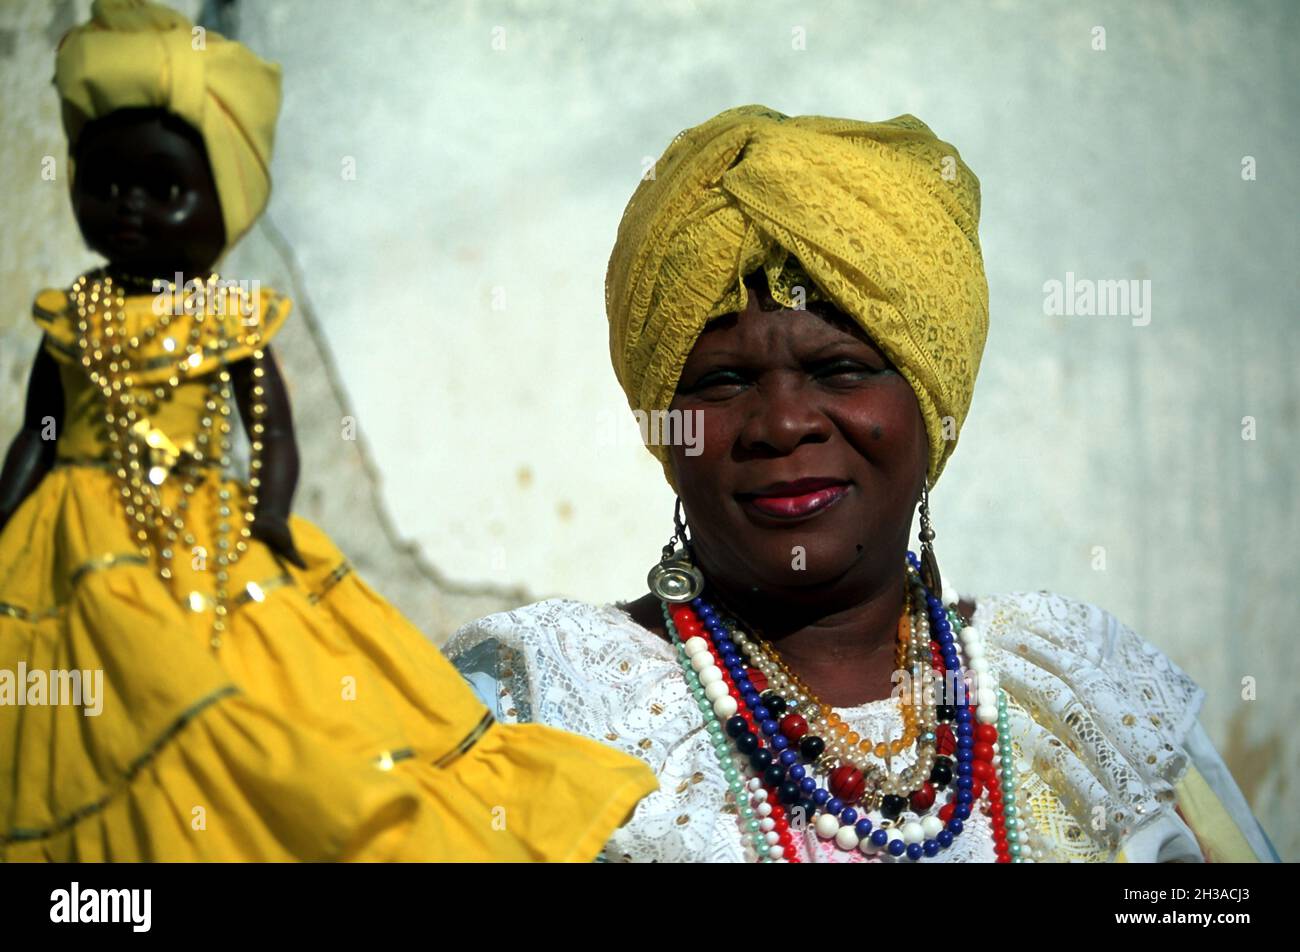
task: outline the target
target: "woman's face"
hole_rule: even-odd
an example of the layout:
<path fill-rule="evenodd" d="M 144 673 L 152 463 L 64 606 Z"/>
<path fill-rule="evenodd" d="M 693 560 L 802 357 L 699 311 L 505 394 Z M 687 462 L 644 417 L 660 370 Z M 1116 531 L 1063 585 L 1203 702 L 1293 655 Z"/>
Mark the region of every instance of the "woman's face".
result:
<path fill-rule="evenodd" d="M 89 124 L 79 140 L 73 198 L 74 213 L 88 247 L 106 258 L 115 269 L 147 277 L 171 277 L 177 270 L 188 276 L 208 271 L 221 253 L 225 238 L 219 200 L 205 150 L 197 133 L 158 112 L 123 110 Z"/>
<path fill-rule="evenodd" d="M 837 311 L 823 315 L 805 310 L 761 310 L 762 291 L 752 290 L 746 311 L 711 322 L 688 357 L 671 410 L 702 411 L 700 455 L 686 456 L 686 446 L 673 446 L 671 458 L 698 559 L 710 581 L 733 591 L 811 601 L 864 592 L 896 570 L 900 576 L 914 509 L 922 489 L 929 455 L 925 427 L 913 390 L 858 325 Z"/>

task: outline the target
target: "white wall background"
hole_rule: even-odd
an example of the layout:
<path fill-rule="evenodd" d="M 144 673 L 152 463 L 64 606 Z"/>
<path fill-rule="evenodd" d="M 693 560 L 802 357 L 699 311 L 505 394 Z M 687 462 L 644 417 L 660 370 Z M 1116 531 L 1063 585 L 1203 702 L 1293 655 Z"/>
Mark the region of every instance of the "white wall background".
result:
<path fill-rule="evenodd" d="M 239 38 L 286 69 L 270 220 L 284 234 L 378 473 L 382 504 L 401 532 L 449 583 L 603 600 L 636 596 L 669 530 L 672 498 L 651 456 L 636 445 L 611 445 L 604 422 L 627 413 L 608 361 L 602 289 L 605 264 L 622 209 L 644 167 L 679 130 L 739 103 L 871 120 L 913 112 L 959 149 L 983 182 L 983 240 L 992 296 L 991 329 L 971 417 L 932 501 L 941 567 L 965 592 L 1054 589 L 1104 606 L 1167 652 L 1208 690 L 1204 721 L 1283 854 L 1300 859 L 1300 827 L 1283 805 L 1300 765 L 1295 634 L 1297 506 L 1297 230 L 1300 7 L 1293 3 L 619 2 L 603 3 L 266 0 L 233 6 Z M 0 197 L 4 347 L 36 345 L 21 317 L 37 284 L 67 282 L 81 262 L 67 205 L 30 177 L 11 180 Z M 49 23 L 75 4 L 12 0 L 0 6 L 5 155 L 32 159 L 11 137 L 57 144 Z M 1065 276 L 1152 281 L 1151 324 L 1138 328 L 1126 317 L 1046 317 L 1042 284 Z M 335 439 L 338 407 L 322 405 L 318 439 Z M 324 523 L 331 532 L 347 532 L 343 509 Z M 1255 157 L 1257 180 L 1242 180 L 1243 156 Z M 1245 677 L 1256 679 L 1257 700 L 1242 701 Z M 1105 51 L 1094 49 L 1095 27 L 1105 28 Z M 1241 438 L 1248 415 L 1258 438 Z M 260 267 L 246 250 L 238 267 Z"/>

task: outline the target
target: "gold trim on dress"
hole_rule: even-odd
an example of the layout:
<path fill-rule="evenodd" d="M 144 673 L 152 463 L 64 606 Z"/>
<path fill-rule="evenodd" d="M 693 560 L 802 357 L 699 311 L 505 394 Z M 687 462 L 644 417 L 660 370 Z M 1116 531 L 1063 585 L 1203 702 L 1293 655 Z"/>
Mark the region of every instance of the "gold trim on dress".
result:
<path fill-rule="evenodd" d="M 34 301 L 32 309 L 34 318 L 42 318 L 47 322 L 52 323 L 58 319 L 63 314 L 50 311 L 42 307 Z"/>
<path fill-rule="evenodd" d="M 69 577 L 69 587 L 75 587 L 80 580 L 90 573 L 123 565 L 148 566 L 149 558 L 137 553 L 109 553 L 89 560 L 77 567 Z"/>
<path fill-rule="evenodd" d="M 495 718 L 489 710 L 474 729 L 453 749 L 434 762 L 433 766 L 437 768 L 444 768 L 450 765 L 470 750 L 495 722 Z"/>
<path fill-rule="evenodd" d="M 87 575 L 93 572 L 123 565 L 148 566 L 150 560 L 138 553 L 109 553 L 88 560 L 77 567 L 71 574 L 68 582 L 69 588 L 73 588 Z M 13 604 L 0 602 L 0 614 L 31 623 L 58 615 L 66 606 L 66 602 L 56 604 L 46 609 L 40 610 L 26 609 Z"/>
<path fill-rule="evenodd" d="M 395 763 L 415 757 L 415 752 L 410 748 L 403 748 L 395 750 L 384 750 L 374 761 L 375 766 L 382 771 L 387 771 L 392 769 Z"/>
<path fill-rule="evenodd" d="M 321 588 L 307 596 L 309 602 L 314 605 L 319 603 L 322 598 L 336 585 L 353 570 L 350 562 L 345 559 L 326 578 Z"/>
<path fill-rule="evenodd" d="M 252 602 L 263 602 L 267 594 L 283 587 L 296 585 L 294 579 L 285 572 L 277 576 L 258 582 L 249 582 L 245 584 L 244 588 L 232 601 L 233 605 L 237 607 Z"/>
<path fill-rule="evenodd" d="M 136 775 L 156 757 L 163 747 L 168 742 L 199 714 L 214 703 L 239 693 L 239 689 L 233 685 L 225 685 L 204 697 L 183 712 L 134 760 L 129 764 L 116 788 L 97 800 L 73 811 L 46 827 L 30 829 L 17 828 L 7 833 L 0 833 L 0 847 L 15 843 L 44 839 L 65 831 L 84 819 L 102 810 L 133 781 Z"/>
<path fill-rule="evenodd" d="M 33 623 L 43 620 L 48 617 L 53 617 L 59 613 L 61 606 L 57 606 L 41 612 L 33 612 L 16 605 L 0 601 L 0 615 L 15 618 L 21 621 Z"/>
<path fill-rule="evenodd" d="M 246 585 L 232 601 L 236 608 L 252 602 L 264 601 L 266 595 L 279 589 L 299 586 L 294 578 L 286 572 Z M 85 562 L 72 573 L 69 585 L 73 586 L 91 572 L 123 565 L 148 566 L 148 559 L 142 555 L 130 553 L 105 554 Z M 6 602 L 0 602 L 0 616 L 11 617 L 23 622 L 32 623 L 56 616 L 66 608 L 67 601 L 43 610 L 34 610 Z M 353 570 L 350 563 L 344 560 L 328 575 L 319 589 L 304 595 L 311 605 L 318 604 L 324 595 Z M 183 596 L 179 602 L 184 607 L 188 605 L 192 611 L 207 610 L 207 600 L 200 594 L 202 605 L 196 609 L 185 599 L 199 593 Z"/>

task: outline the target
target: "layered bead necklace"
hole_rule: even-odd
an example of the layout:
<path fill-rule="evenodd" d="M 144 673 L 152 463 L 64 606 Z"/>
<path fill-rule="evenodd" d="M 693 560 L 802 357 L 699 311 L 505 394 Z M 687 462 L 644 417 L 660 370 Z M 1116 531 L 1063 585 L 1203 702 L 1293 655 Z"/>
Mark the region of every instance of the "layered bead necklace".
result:
<path fill-rule="evenodd" d="M 132 337 L 127 328 L 123 288 L 110 277 L 80 276 L 70 290 L 77 313 L 77 343 L 81 365 L 103 397 L 112 469 L 119 485 L 120 498 L 140 554 L 153 562 L 163 582 L 170 582 L 178 543 L 194 551 L 199 542 L 186 520 L 197 487 L 192 469 L 215 463 L 223 474 L 231 465 L 231 376 L 223 358 L 210 376 L 204 410 L 193 446 L 179 448 L 151 422 L 154 414 L 204 364 L 205 328 L 212 327 L 217 357 L 239 340 L 228 333 L 224 313 L 210 313 L 210 301 L 226 301 L 226 288 L 215 294 L 220 278 L 213 273 L 195 297 L 185 299 L 191 321 L 184 345 L 177 347 L 172 338 L 164 338 L 164 349 L 175 353 L 176 365 L 166 379 L 155 387 L 137 386 L 131 358 L 170 326 L 176 314 L 160 308 L 157 321 Z M 256 327 L 243 337 L 253 344 L 253 368 L 250 477 L 242 514 L 234 513 L 239 504 L 230 490 L 219 483 L 212 559 L 215 567 L 211 648 L 218 649 L 228 624 L 230 571 L 248 548 L 260 484 L 265 412 L 263 350 L 255 344 L 260 338 Z M 181 494 L 174 508 L 165 503 L 160 489 L 186 455 Z M 176 284 L 167 282 L 171 302 L 178 300 Z M 237 531 L 232 528 L 232 518 L 241 521 Z"/>
<path fill-rule="evenodd" d="M 665 622 L 693 697 L 705 717 L 708 734 L 738 809 L 742 831 L 758 861 L 800 861 L 794 837 L 805 824 L 840 850 L 915 861 L 934 857 L 952 846 L 977 806 L 989 814 L 996 862 L 1032 861 L 1027 824 L 1016 804 L 1016 770 L 1009 730 L 1007 699 L 985 657 L 982 635 L 924 587 L 919 558 L 907 553 L 908 594 L 899 626 L 898 667 L 909 675 L 911 690 L 900 693 L 904 735 L 894 741 L 863 739 L 806 688 L 773 650 L 702 594 L 688 602 L 661 600 Z M 916 762 L 895 774 L 890 771 L 890 758 L 914 744 Z M 885 760 L 884 766 L 866 759 L 872 755 Z"/>

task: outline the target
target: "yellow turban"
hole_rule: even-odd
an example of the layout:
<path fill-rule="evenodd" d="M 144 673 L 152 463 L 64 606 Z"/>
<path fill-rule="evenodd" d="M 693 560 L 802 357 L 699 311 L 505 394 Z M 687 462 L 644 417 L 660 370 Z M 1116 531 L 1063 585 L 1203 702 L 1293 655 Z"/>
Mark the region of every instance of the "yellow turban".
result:
<path fill-rule="evenodd" d="M 215 179 L 226 233 L 226 251 L 240 239 L 264 209 L 270 192 L 269 166 L 280 99 L 280 67 L 262 60 L 240 44 L 210 31 L 196 30 L 185 17 L 171 9 L 142 0 L 94 0 L 90 21 L 72 30 L 63 39 L 57 52 L 55 83 L 63 104 L 63 121 L 72 151 L 86 122 L 124 108 L 161 108 L 185 120 L 201 134 Z"/>
<path fill-rule="evenodd" d="M 797 287 L 804 287 L 807 300 L 826 299 L 861 325 L 912 385 L 926 424 L 930 449 L 927 475 L 932 486 L 943 470 L 969 406 L 988 327 L 988 291 L 978 239 L 979 182 L 952 146 L 938 139 L 923 122 L 909 115 L 878 123 L 810 116 L 788 117 L 760 105 L 734 108 L 678 135 L 634 194 L 621 221 L 605 281 L 613 365 L 632 409 L 651 413 L 669 408 L 685 362 L 708 320 L 746 308 L 745 276 L 762 267 L 775 299 L 786 307 L 799 306 Z M 668 446 L 650 444 L 671 482 Z"/>

